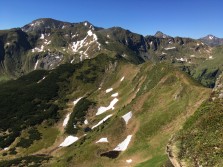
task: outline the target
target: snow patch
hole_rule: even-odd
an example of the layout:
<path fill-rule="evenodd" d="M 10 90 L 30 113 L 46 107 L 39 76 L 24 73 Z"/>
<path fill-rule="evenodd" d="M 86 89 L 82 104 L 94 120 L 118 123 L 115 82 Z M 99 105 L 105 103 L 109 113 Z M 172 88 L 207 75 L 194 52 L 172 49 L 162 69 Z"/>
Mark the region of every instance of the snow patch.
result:
<path fill-rule="evenodd" d="M 126 54 L 122 54 L 122 57 L 126 58 L 128 56 Z"/>
<path fill-rule="evenodd" d="M 63 127 L 67 127 L 66 126 L 70 118 L 71 113 L 68 113 L 66 116 L 66 117 L 63 122 Z M 73 105 L 76 105 L 77 104 L 79 100 L 81 100 L 82 97 L 79 98 L 73 101 Z M 75 124 L 74 126 L 76 126 Z"/>
<path fill-rule="evenodd" d="M 71 135 L 66 138 L 65 139 L 59 146 L 62 147 L 66 147 L 72 144 L 78 140 L 78 137 L 72 136 Z"/>
<path fill-rule="evenodd" d="M 122 82 L 123 81 L 125 77 L 123 76 L 120 81 Z"/>
<path fill-rule="evenodd" d="M 90 30 L 86 33 L 90 36 L 94 35 L 92 34 L 94 33 Z"/>
<path fill-rule="evenodd" d="M 46 77 L 45 75 L 42 79 L 37 82 L 38 83 L 42 82 Z M 52 64 L 51 63 L 51 65 L 52 65 Z"/>
<path fill-rule="evenodd" d="M 73 42 L 73 46 L 71 46 L 71 47 L 73 51 L 74 52 L 78 52 L 78 50 L 82 48 L 84 43 L 87 38 L 87 35 L 84 39 L 79 41 Z"/>
<path fill-rule="evenodd" d="M 44 46 L 42 44 L 41 48 L 34 47 L 36 48 L 32 49 L 32 52 L 38 51 L 36 52 L 42 52 L 44 50 Z"/>
<path fill-rule="evenodd" d="M 40 39 L 44 39 L 44 34 L 41 34 L 41 35 Z"/>
<path fill-rule="evenodd" d="M 177 61 L 186 62 L 187 62 L 187 59 L 185 58 L 178 58 L 180 59 L 176 58 Z"/>
<path fill-rule="evenodd" d="M 6 151 L 9 150 L 9 147 L 6 147 L 2 150 Z"/>
<path fill-rule="evenodd" d="M 214 37 L 210 35 L 209 38 L 211 41 Z"/>
<path fill-rule="evenodd" d="M 101 44 L 97 42 L 98 46 L 98 49 L 100 52 L 101 48 Z"/>
<path fill-rule="evenodd" d="M 97 112 L 96 115 L 99 115 L 111 109 L 114 110 L 114 106 L 118 101 L 118 99 L 116 98 L 114 99 L 110 102 L 109 106 L 105 107 L 99 107 Z"/>
<path fill-rule="evenodd" d="M 90 29 L 87 33 L 87 36 L 83 39 L 79 41 L 73 42 L 73 46 L 72 44 L 71 49 L 74 51 L 72 52 L 77 52 L 84 46 L 88 46 L 88 44 L 90 48 L 90 45 L 90 44 L 94 42 L 96 42 L 98 46 L 99 51 L 100 50 L 101 44 L 97 42 L 98 39 L 96 34 L 94 34 Z M 88 37 L 92 37 L 93 35 L 93 40 L 89 42 L 86 42 L 86 40 Z M 89 48 L 87 48 L 87 50 L 85 50 L 84 54 L 87 55 L 86 52 L 88 50 Z"/>
<path fill-rule="evenodd" d="M 94 26 L 92 25 L 91 24 L 89 28 L 93 30 L 95 30 Z"/>
<path fill-rule="evenodd" d="M 51 44 L 51 39 L 50 41 L 46 40 L 45 40 L 44 44 L 48 45 Z"/>
<path fill-rule="evenodd" d="M 75 105 L 84 97 L 81 97 L 73 101 L 73 105 Z"/>
<path fill-rule="evenodd" d="M 37 66 L 39 62 L 39 60 L 37 60 L 36 64 L 35 62 L 34 70 L 38 69 L 37 68 Z"/>
<path fill-rule="evenodd" d="M 118 93 L 115 93 L 110 96 L 112 97 L 117 97 L 118 95 Z"/>
<path fill-rule="evenodd" d="M 129 120 L 131 119 L 133 114 L 132 115 L 132 111 L 131 111 L 126 114 L 122 116 L 122 117 L 126 123 L 127 126 Z"/>
<path fill-rule="evenodd" d="M 114 88 L 110 88 L 106 90 L 106 93 L 108 93 L 112 91 L 113 89 Z"/>
<path fill-rule="evenodd" d="M 93 34 L 93 40 L 96 41 L 98 40 L 96 39 L 98 39 L 96 34 Z M 98 42 L 98 44 L 99 44 L 99 43 Z"/>
<path fill-rule="evenodd" d="M 167 50 L 172 50 L 177 48 L 175 47 L 170 47 L 166 48 L 163 49 Z"/>
<path fill-rule="evenodd" d="M 67 127 L 66 126 L 69 120 L 71 113 L 68 113 L 66 116 L 66 117 L 63 122 L 63 127 Z"/>
<path fill-rule="evenodd" d="M 44 47 L 42 44 L 41 47 L 40 51 L 43 51 Z"/>
<path fill-rule="evenodd" d="M 72 59 L 70 63 L 73 63 L 75 59 Z"/>
<path fill-rule="evenodd" d="M 113 115 L 111 114 L 107 116 L 100 121 L 99 120 L 98 124 L 95 125 L 91 128 L 93 129 L 97 127 L 103 123 Z"/>
<path fill-rule="evenodd" d="M 132 159 L 129 159 L 125 161 L 128 163 L 132 163 Z"/>
<path fill-rule="evenodd" d="M 128 135 L 126 139 L 117 146 L 114 150 L 115 151 L 125 151 L 127 148 L 131 140 L 132 136 L 133 135 Z"/>
<path fill-rule="evenodd" d="M 95 143 L 108 143 L 108 139 L 106 138 L 102 138 L 100 139 Z"/>
<path fill-rule="evenodd" d="M 86 119 L 84 122 L 85 126 L 86 125 L 88 124 L 88 120 Z"/>
<path fill-rule="evenodd" d="M 73 38 L 79 35 L 80 34 L 74 34 L 76 35 L 72 35 L 72 39 Z"/>

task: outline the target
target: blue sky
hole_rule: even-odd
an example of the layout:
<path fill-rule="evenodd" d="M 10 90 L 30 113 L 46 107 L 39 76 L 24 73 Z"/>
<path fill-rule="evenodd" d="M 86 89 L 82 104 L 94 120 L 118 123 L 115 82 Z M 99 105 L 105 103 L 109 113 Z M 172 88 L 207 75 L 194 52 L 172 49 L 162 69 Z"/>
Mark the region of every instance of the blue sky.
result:
<path fill-rule="evenodd" d="M 27 0 L 0 0 L 0 29 L 6 29 L 16 27 L 20 27 L 38 18 L 52 18 L 64 21 L 73 22 L 79 22 L 87 20 L 96 26 L 98 26 L 106 28 L 114 26 L 119 26 L 134 32 L 146 35 L 156 34 L 154 33 L 159 30 L 171 36 L 178 36 L 198 38 L 210 34 L 215 35 L 219 37 L 223 37 L 223 0 L 33 0 L 35 1 Z"/>

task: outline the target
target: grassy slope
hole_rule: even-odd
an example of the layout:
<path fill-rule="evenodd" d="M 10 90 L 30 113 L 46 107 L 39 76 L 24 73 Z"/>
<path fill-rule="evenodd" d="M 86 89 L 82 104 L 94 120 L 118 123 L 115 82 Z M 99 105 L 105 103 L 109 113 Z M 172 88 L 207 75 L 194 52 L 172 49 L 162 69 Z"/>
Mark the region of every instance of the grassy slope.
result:
<path fill-rule="evenodd" d="M 118 98 L 120 99 L 115 108 L 115 111 L 111 111 L 92 119 L 93 125 L 110 113 L 116 114 L 102 126 L 87 134 L 87 136 L 69 147 L 61 149 L 54 153 L 57 158 L 52 161 L 52 166 L 69 166 L 70 163 L 73 166 L 112 166 L 117 165 L 122 166 L 126 165 L 125 160 L 130 158 L 134 160 L 132 166 L 144 161 L 146 161 L 140 165 L 158 166 L 165 163 L 168 159 L 165 152 L 165 149 L 169 139 L 176 131 L 178 131 L 182 124 L 195 110 L 208 95 L 209 90 L 200 86 L 193 81 L 186 75 L 164 64 L 160 64 L 156 66 L 146 63 L 139 69 L 138 67 L 131 65 L 123 65 L 117 67 L 118 73 L 114 73 L 108 74 L 104 80 L 102 90 L 95 92 L 88 98 L 97 99 L 98 104 L 104 104 L 105 105 L 109 103 L 111 94 L 105 94 L 104 92 L 107 88 L 112 87 L 114 88 L 113 93 L 117 92 L 121 93 Z M 125 139 L 128 134 L 133 134 L 133 138 L 128 150 L 122 153 L 117 159 L 113 160 L 104 157 L 100 157 L 99 154 L 112 149 L 119 143 Z M 130 123 L 126 126 L 120 117 L 130 110 L 133 111 L 134 116 Z M 97 141 L 101 137 L 108 137 L 109 141 L 113 141 L 108 144 L 95 144 L 96 139 Z M 127 78 L 120 84 L 120 79 L 123 75 Z M 137 88 L 140 88 L 139 92 L 137 94 Z"/>
<path fill-rule="evenodd" d="M 139 107 L 139 112 L 143 112 L 139 114 L 139 118 L 141 125 L 139 130 L 136 136 L 136 141 L 145 141 L 143 142 L 137 142 L 134 144 L 134 148 L 129 149 L 130 154 L 135 154 L 136 150 L 141 150 L 142 154 L 139 156 L 146 159 L 149 155 L 151 158 L 148 162 L 147 166 L 158 166 L 162 161 L 163 163 L 167 160 L 167 156 L 165 159 L 165 150 L 166 144 L 169 139 L 181 126 L 183 121 L 190 115 L 194 112 L 196 107 L 198 107 L 201 102 L 205 97 L 206 90 L 198 86 L 190 87 L 193 85 L 192 81 L 188 80 L 187 76 L 182 74 L 176 73 L 167 67 L 162 67 L 162 73 L 157 69 L 151 73 L 157 77 L 159 75 L 158 84 L 154 87 L 153 87 L 142 106 L 143 111 Z M 153 164 L 149 164 L 154 161 L 158 163 L 151 165 Z M 149 82 L 154 82 L 150 80 Z"/>
<path fill-rule="evenodd" d="M 216 100 L 214 101 L 207 101 L 202 104 L 192 117 L 188 119 L 184 125 L 182 130 L 176 135 L 173 141 L 175 148 L 174 152 L 181 163 L 188 166 L 192 166 L 201 165 L 206 167 L 213 166 L 217 166 L 219 167 L 223 165 L 222 156 L 223 158 L 223 147 L 222 142 L 223 144 L 222 138 L 223 132 L 222 128 L 223 120 L 223 107 L 222 102 Z"/>
<path fill-rule="evenodd" d="M 55 133 L 49 141 L 46 140 L 46 145 L 38 148 L 38 145 L 45 140 L 35 141 L 33 145 L 27 150 L 22 149 L 18 150 L 20 155 L 24 155 L 30 153 L 43 153 L 55 156 L 51 160 L 49 166 L 82 166 L 86 167 L 91 166 L 126 166 L 125 160 L 131 158 L 133 162 L 131 166 L 137 165 L 142 166 L 159 166 L 166 163 L 167 159 L 165 149 L 169 139 L 175 132 L 177 132 L 185 120 L 191 115 L 204 99 L 208 96 L 209 90 L 202 87 L 193 81 L 185 74 L 180 72 L 165 64 L 161 64 L 153 65 L 148 63 L 138 66 L 130 64 L 121 60 L 100 57 L 92 60 L 87 60 L 80 64 L 71 77 L 68 78 L 70 86 L 67 86 L 59 91 L 60 96 L 66 92 L 66 98 L 68 102 L 79 97 L 84 96 L 91 100 L 96 102 L 97 106 L 93 112 L 96 112 L 98 106 L 107 106 L 112 99 L 111 94 L 117 92 L 119 93 L 118 102 L 115 106 L 115 110 L 103 114 L 96 117 L 94 113 L 87 116 L 90 128 L 107 115 L 112 113 L 114 115 L 107 122 L 90 132 L 84 137 L 69 147 L 53 150 L 58 146 L 65 136 L 61 127 L 63 118 L 52 128 L 42 129 L 41 126 L 37 129 L 43 134 Z M 111 150 L 127 137 L 126 136 L 130 134 L 134 135 L 128 149 L 124 152 L 116 159 L 112 160 L 105 157 L 99 157 L 100 153 Z M 133 117 L 127 126 L 121 117 L 129 111 L 133 111 Z M 109 144 L 94 144 L 100 137 L 108 137 Z M 105 90 L 111 87 L 114 89 L 111 93 L 105 94 Z M 84 134 L 81 129 L 76 135 Z M 43 148 L 52 144 L 51 148 L 45 149 Z M 120 79 L 125 76 L 124 82 L 120 82 Z M 60 113 L 65 115 L 66 109 Z M 97 89 L 101 86 L 101 90 Z M 65 75 L 60 77 L 65 78 Z"/>
<path fill-rule="evenodd" d="M 10 151 L 2 151 L 3 153 L 0 159 L 10 159 L 19 156 L 23 156 L 32 153 L 45 153 L 44 149 L 51 146 L 54 142 L 59 133 L 57 128 L 50 127 L 57 122 L 60 115 L 63 115 L 64 102 L 71 98 L 76 97 L 76 94 L 72 94 L 72 92 L 78 93 L 88 92 L 95 88 L 98 78 L 101 76 L 111 59 L 104 55 L 96 57 L 97 60 L 88 60 L 83 63 L 75 65 L 67 64 L 61 66 L 55 70 L 49 72 L 45 71 L 35 71 L 26 76 L 22 77 L 17 80 L 3 83 L 0 92 L 0 96 L 3 97 L 1 103 L 2 108 L 1 111 L 4 115 L 1 119 L 2 128 L 0 137 L 3 142 L 1 142 L 1 147 L 4 148 L 10 146 Z M 41 135 L 42 139 L 34 142 L 29 148 L 21 148 L 16 146 L 18 142 L 20 142 L 22 138 L 29 139 L 29 135 L 27 133 L 28 128 L 35 125 Z M 55 110 L 52 114 L 57 117 L 49 117 L 44 115 L 48 112 L 46 108 L 41 107 L 38 109 L 37 107 L 42 105 L 47 108 L 49 104 L 58 106 L 56 112 Z M 12 117 L 18 115 L 20 119 L 16 119 L 8 121 L 7 118 Z M 5 138 L 10 135 L 11 140 L 6 142 Z M 32 107 L 25 108 L 25 104 Z M 76 71 L 72 77 L 69 76 L 75 71 Z M 11 128 L 9 133 L 6 129 Z M 40 80 L 45 76 L 47 77 L 43 80 Z M 10 106 L 8 102 L 12 103 Z M 28 120 L 30 124 L 26 123 Z M 7 125 L 11 125 L 8 128 Z M 14 153 L 12 154 L 12 149 Z"/>
<path fill-rule="evenodd" d="M 192 71 L 192 75 L 193 77 L 204 85 L 206 86 L 213 87 L 218 76 L 223 70 L 221 63 L 223 61 L 223 57 L 222 52 L 223 54 L 223 48 L 222 46 L 218 46 L 218 47 L 213 48 L 212 55 L 213 55 L 213 59 L 204 61 L 199 64 L 197 68 Z"/>

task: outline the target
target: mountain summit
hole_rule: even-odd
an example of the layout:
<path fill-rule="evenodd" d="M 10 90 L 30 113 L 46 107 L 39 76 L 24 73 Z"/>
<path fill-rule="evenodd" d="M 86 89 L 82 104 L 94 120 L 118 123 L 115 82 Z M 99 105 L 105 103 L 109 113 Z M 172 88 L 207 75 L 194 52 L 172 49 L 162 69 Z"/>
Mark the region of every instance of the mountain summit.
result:
<path fill-rule="evenodd" d="M 46 29 L 62 29 L 66 27 L 72 27 L 73 25 L 72 23 L 66 22 L 61 21 L 50 18 L 39 18 L 41 19 L 37 19 L 26 25 L 22 27 L 22 30 L 26 32 L 35 31 L 40 31 Z"/>
<path fill-rule="evenodd" d="M 154 36 L 158 38 L 168 38 L 171 37 L 167 35 L 160 31 L 157 31 Z"/>
<path fill-rule="evenodd" d="M 200 38 L 201 41 L 208 45 L 213 46 L 223 45 L 223 38 L 219 38 L 213 35 L 210 34 L 202 38 Z"/>

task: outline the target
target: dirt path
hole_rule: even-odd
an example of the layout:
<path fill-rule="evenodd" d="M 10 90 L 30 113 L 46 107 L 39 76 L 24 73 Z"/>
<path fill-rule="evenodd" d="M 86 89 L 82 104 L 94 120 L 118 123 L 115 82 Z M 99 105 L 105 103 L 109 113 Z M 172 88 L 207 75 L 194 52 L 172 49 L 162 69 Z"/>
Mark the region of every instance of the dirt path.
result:
<path fill-rule="evenodd" d="M 168 156 L 169 159 L 174 167 L 183 167 L 181 163 L 179 162 L 178 161 L 176 157 L 177 157 L 174 153 L 173 149 L 174 149 L 172 145 L 170 143 L 172 143 L 172 138 L 170 142 L 168 145 L 167 144 L 166 152 Z"/>
<path fill-rule="evenodd" d="M 189 107 L 186 115 L 184 115 L 180 114 L 176 120 L 177 121 L 174 121 L 170 127 L 173 127 L 173 125 L 182 125 L 186 122 L 187 118 L 193 115 L 194 113 L 203 102 L 207 99 L 208 95 L 208 93 L 206 93 L 210 90 L 204 89 L 200 94 L 199 99 L 194 105 Z M 166 152 L 168 156 L 169 159 L 174 167 L 186 167 L 185 163 L 183 161 L 179 161 L 179 159 L 177 157 L 177 148 L 174 144 L 174 140 L 172 136 L 166 148 Z"/>

